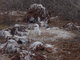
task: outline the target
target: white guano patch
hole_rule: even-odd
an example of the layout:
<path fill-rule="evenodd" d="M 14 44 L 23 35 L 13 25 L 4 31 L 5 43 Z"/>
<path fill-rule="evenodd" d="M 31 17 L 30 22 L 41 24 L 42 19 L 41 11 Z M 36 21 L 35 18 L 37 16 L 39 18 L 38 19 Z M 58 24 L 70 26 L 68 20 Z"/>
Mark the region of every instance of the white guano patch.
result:
<path fill-rule="evenodd" d="M 60 29 L 57 27 L 52 27 L 54 28 L 50 28 L 52 29 L 50 30 L 52 34 L 56 34 L 57 35 L 53 37 L 56 38 L 60 38 L 67 39 L 71 38 L 75 36 L 76 35 L 72 33 L 69 31 L 65 31 L 67 30 Z"/>
<path fill-rule="evenodd" d="M 29 37 L 36 41 L 54 41 L 60 39 L 70 39 L 76 36 L 75 34 L 69 31 L 67 31 L 63 29 L 61 29 L 57 27 L 51 27 L 53 28 L 43 29 L 40 28 L 41 32 L 41 35 L 39 36 L 35 36 L 35 34 L 33 34 L 33 36 Z"/>

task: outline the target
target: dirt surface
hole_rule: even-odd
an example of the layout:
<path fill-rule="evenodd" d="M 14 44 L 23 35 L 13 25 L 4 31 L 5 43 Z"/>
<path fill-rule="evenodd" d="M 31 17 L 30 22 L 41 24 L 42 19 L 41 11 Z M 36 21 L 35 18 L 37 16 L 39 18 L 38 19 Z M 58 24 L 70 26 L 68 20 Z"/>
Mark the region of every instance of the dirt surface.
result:
<path fill-rule="evenodd" d="M 53 52 L 51 53 L 46 53 L 47 57 L 48 56 L 47 60 L 80 60 L 80 32 L 76 31 L 67 31 L 63 29 L 58 29 L 54 28 L 51 30 L 46 30 L 46 32 L 43 28 L 42 31 L 42 32 L 41 36 L 38 36 L 34 35 L 34 32 L 33 35 L 30 35 L 29 39 L 30 38 L 34 41 L 38 41 L 36 40 L 41 41 L 45 43 L 48 43 L 53 45 Z M 7 54 L 5 55 L 0 53 L 0 60 L 12 60 L 9 58 L 9 54 Z M 51 37 L 51 41 L 50 39 Z"/>

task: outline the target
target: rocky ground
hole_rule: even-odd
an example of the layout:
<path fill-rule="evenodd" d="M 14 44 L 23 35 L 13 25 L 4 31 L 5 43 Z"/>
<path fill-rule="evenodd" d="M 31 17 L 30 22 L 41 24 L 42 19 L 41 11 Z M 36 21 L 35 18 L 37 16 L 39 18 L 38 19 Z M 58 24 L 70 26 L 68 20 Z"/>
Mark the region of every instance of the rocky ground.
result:
<path fill-rule="evenodd" d="M 80 43 L 79 45 L 80 41 L 80 32 L 76 31 L 67 31 L 63 29 L 61 29 L 57 27 L 51 27 L 53 28 L 43 29 L 45 28 L 40 28 L 42 32 L 40 36 L 36 35 L 33 33 L 33 35 L 30 31 L 31 35 L 30 33 L 29 38 L 30 39 L 34 41 L 40 41 L 44 43 L 48 43 L 53 45 L 53 52 L 51 53 L 46 53 L 47 57 L 48 57 L 47 60 L 80 60 Z M 8 55 L 9 54 L 5 55 L 7 54 L 0 54 L 0 60 L 11 60 Z"/>

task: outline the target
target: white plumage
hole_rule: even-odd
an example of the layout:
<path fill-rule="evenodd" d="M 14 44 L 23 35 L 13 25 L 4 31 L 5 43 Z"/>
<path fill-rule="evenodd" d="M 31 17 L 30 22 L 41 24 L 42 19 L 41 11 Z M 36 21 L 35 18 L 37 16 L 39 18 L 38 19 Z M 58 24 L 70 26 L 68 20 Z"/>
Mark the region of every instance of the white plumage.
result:
<path fill-rule="evenodd" d="M 35 24 L 34 27 L 34 32 L 39 35 L 41 35 L 41 31 L 38 24 Z"/>
<path fill-rule="evenodd" d="M 2 36 L 6 38 L 11 37 L 12 37 L 12 34 L 11 36 L 10 31 L 8 31 L 2 30 Z"/>
<path fill-rule="evenodd" d="M 19 47 L 16 41 L 12 39 L 11 39 L 7 41 L 7 45 L 6 49 L 8 53 L 14 52 L 20 49 L 17 47 Z"/>
<path fill-rule="evenodd" d="M 38 41 L 34 42 L 33 45 L 32 43 L 30 47 L 33 51 L 34 50 L 38 48 L 36 47 L 43 46 L 43 43 Z"/>

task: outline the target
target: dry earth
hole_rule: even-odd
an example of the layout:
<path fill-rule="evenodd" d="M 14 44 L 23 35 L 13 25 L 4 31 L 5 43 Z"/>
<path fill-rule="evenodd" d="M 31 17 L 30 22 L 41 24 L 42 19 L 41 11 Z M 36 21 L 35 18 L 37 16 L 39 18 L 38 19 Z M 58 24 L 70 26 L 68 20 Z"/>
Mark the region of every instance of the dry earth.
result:
<path fill-rule="evenodd" d="M 48 57 L 48 60 L 80 60 L 80 32 L 74 31 L 67 31 L 63 29 L 61 29 L 57 27 L 52 27 L 54 28 L 47 29 L 41 28 L 42 34 L 39 36 L 33 33 L 33 31 L 30 31 L 29 39 L 33 40 L 34 41 L 40 41 L 44 43 L 48 43 L 53 45 L 53 52 L 51 53 L 46 53 Z M 0 60 L 12 60 L 7 56 L 9 55 L 4 55 L 0 54 Z"/>

